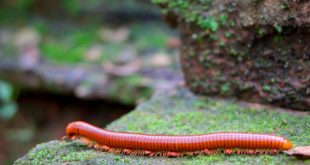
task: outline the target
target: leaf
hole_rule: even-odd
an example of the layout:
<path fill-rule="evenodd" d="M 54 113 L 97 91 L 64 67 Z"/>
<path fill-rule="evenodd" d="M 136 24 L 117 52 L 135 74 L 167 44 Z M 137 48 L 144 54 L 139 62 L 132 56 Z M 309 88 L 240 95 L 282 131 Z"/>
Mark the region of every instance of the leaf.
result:
<path fill-rule="evenodd" d="M 291 156 L 295 156 L 300 158 L 303 159 L 310 159 L 310 146 L 301 146 L 297 147 L 291 150 L 286 151 L 282 151 L 286 154 Z"/>

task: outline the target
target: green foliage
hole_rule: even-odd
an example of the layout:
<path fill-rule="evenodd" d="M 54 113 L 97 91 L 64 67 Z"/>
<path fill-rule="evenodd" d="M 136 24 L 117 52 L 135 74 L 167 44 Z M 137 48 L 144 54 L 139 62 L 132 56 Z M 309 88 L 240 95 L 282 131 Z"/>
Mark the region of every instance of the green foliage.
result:
<path fill-rule="evenodd" d="M 283 39 L 283 36 L 279 35 L 275 35 L 274 37 L 273 35 L 273 42 L 278 43 Z"/>
<path fill-rule="evenodd" d="M 199 18 L 198 16 L 197 24 L 201 27 L 205 29 L 209 29 L 213 31 L 217 31 L 219 27 L 219 23 L 218 22 L 214 17 L 210 16 L 206 18 L 204 16 L 200 16 Z"/>
<path fill-rule="evenodd" d="M 236 23 L 232 20 L 229 21 L 229 26 L 231 27 L 235 27 Z"/>
<path fill-rule="evenodd" d="M 13 96 L 14 92 L 12 86 L 9 84 L 5 82 L 0 80 L 0 119 L 4 120 L 8 120 L 12 118 L 16 113 L 17 109 L 17 105 L 16 104 L 13 100 Z"/>
<path fill-rule="evenodd" d="M 14 6 L 15 4 L 15 6 L 18 10 L 27 11 L 33 2 L 33 0 L 15 0 Z"/>
<path fill-rule="evenodd" d="M 283 30 L 281 25 L 277 24 L 275 24 L 274 27 L 278 33 L 281 33 L 282 31 Z"/>
<path fill-rule="evenodd" d="M 269 92 L 271 89 L 271 87 L 269 85 L 265 84 L 264 86 L 263 84 L 263 89 L 265 92 Z"/>
<path fill-rule="evenodd" d="M 45 56 L 49 58 L 57 61 L 61 61 L 65 63 L 75 63 L 81 61 L 82 61 L 82 56 L 84 52 L 85 54 L 85 47 L 74 47 L 76 46 L 71 47 L 67 47 L 60 43 L 56 43 L 48 43 L 42 44 L 41 49 Z"/>
<path fill-rule="evenodd" d="M 227 13 L 224 13 L 219 16 L 219 21 L 221 25 L 225 26 L 227 22 L 229 17 Z"/>
<path fill-rule="evenodd" d="M 267 32 L 266 31 L 264 28 L 258 28 L 257 31 L 259 37 L 261 37 L 265 36 Z"/>
<path fill-rule="evenodd" d="M 78 0 L 62 0 L 61 2 L 64 8 L 68 13 L 72 15 L 76 15 L 80 10 L 81 9 L 81 5 L 80 5 Z"/>
<path fill-rule="evenodd" d="M 119 55 L 129 47 L 134 49 L 133 53 L 138 53 L 133 55 L 133 56 L 137 55 L 141 52 L 148 50 L 164 51 L 162 52 L 169 51 L 166 44 L 169 37 L 173 35 L 171 31 L 166 28 L 166 26 L 150 23 L 152 24 L 136 24 L 128 25 L 128 29 L 130 33 L 129 37 L 123 42 L 118 43 L 108 42 L 102 39 L 99 33 L 101 31 L 102 25 L 94 24 L 93 25 L 81 26 L 78 28 L 69 26 L 64 28 L 60 31 L 52 32 L 48 32 L 51 30 L 46 23 L 37 21 L 38 22 L 34 22 L 35 29 L 44 34 L 43 40 L 41 41 L 40 48 L 43 56 L 52 61 L 58 63 L 73 64 L 85 62 L 87 51 L 93 47 L 97 47 L 101 49 L 101 53 L 100 57 L 93 62 L 100 62 L 111 61 L 118 58 Z"/>
<path fill-rule="evenodd" d="M 6 0 L 3 2 L 5 5 L 5 6 L 1 8 L 5 8 L 5 12 L 8 14 L 13 13 L 12 11 L 13 11 L 23 14 L 30 13 L 32 9 L 33 6 L 37 5 L 38 2 L 34 0 L 14 0 L 8 1 L 10 0 Z M 62 9 L 70 15 L 75 15 L 79 12 L 82 7 L 81 1 L 77 0 L 59 0 L 57 1 L 52 2 L 54 3 L 58 3 Z"/>
<path fill-rule="evenodd" d="M 225 32 L 225 37 L 228 38 L 232 38 L 234 34 L 230 32 Z"/>
<path fill-rule="evenodd" d="M 166 40 L 167 42 L 169 36 L 167 32 L 168 31 L 164 31 L 163 28 L 158 28 L 158 25 L 152 24 L 141 26 L 141 24 L 134 24 L 130 29 L 132 33 L 131 38 L 131 42 L 133 42 L 136 46 L 138 50 L 139 51 L 152 48 L 153 49 L 157 49 L 162 50 L 166 48 Z M 149 32 L 152 31 L 151 33 Z"/>
<path fill-rule="evenodd" d="M 228 20 L 228 16 L 225 12 L 219 15 L 213 15 L 205 16 L 204 14 L 209 8 L 212 2 L 213 1 L 207 0 L 196 0 L 192 1 L 180 0 L 170 0 L 172 1 L 164 0 L 152 0 L 152 2 L 159 5 L 166 6 L 164 10 L 162 11 L 170 11 L 175 13 L 185 20 L 186 22 L 195 23 L 204 29 L 208 29 L 214 32 L 218 30 L 220 26 L 226 26 Z"/>
<path fill-rule="evenodd" d="M 95 43 L 97 39 L 96 32 L 97 31 L 91 30 L 87 29 L 81 29 L 86 31 L 88 32 L 83 32 L 79 30 L 72 29 L 69 31 L 61 35 L 48 38 L 41 43 L 40 48 L 44 56 L 53 61 L 64 63 L 76 63 L 80 62 L 84 60 L 84 56 L 87 50 L 90 48 L 91 44 Z"/>
<path fill-rule="evenodd" d="M 228 94 L 226 93 L 230 92 L 230 88 L 231 88 L 229 83 L 226 83 L 222 85 L 220 89 L 221 93 L 224 94 Z"/>

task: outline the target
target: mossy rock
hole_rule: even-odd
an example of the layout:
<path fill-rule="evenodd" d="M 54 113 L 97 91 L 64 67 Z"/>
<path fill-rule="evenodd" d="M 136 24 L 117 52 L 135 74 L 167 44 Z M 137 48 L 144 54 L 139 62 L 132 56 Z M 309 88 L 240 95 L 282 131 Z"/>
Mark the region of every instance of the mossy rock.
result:
<path fill-rule="evenodd" d="M 297 146 L 306 145 L 310 145 L 310 115 L 306 113 L 299 113 L 282 110 L 277 110 L 266 107 L 255 106 L 230 100 L 219 100 L 195 96 L 186 89 L 180 88 L 175 90 L 159 92 L 153 96 L 151 100 L 144 103 L 135 110 L 109 125 L 106 129 L 121 131 L 162 134 L 197 134 L 228 131 L 239 131 L 265 133 L 272 133 L 284 136 L 291 140 Z M 110 153 L 100 152 L 86 147 L 78 142 L 73 142 L 51 141 L 51 142 L 40 144 L 23 157 L 17 160 L 14 164 L 46 164 L 50 163 L 61 164 L 216 164 L 292 164 L 306 164 L 310 162 L 299 160 L 294 157 L 287 156 L 282 153 L 278 155 L 224 155 L 224 154 L 208 156 L 184 157 L 178 158 L 152 157 L 116 155 Z"/>
<path fill-rule="evenodd" d="M 200 0 L 189 1 L 175 0 L 152 0 L 164 8 L 163 11 L 171 22 L 177 22 L 182 41 L 181 52 L 181 61 L 183 68 L 185 78 L 188 85 L 195 93 L 214 96 L 229 97 L 233 96 L 239 99 L 255 102 L 266 103 L 284 107 L 302 110 L 310 110 L 310 38 L 309 27 L 310 1 L 298 1 L 280 0 L 276 1 L 264 0 L 230 0 L 222 1 Z"/>

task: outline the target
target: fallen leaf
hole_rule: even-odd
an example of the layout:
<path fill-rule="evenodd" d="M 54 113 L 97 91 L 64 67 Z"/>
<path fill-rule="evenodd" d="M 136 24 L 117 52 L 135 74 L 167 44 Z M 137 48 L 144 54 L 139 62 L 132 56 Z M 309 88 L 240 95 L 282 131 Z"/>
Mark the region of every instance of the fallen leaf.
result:
<path fill-rule="evenodd" d="M 295 156 L 300 158 L 303 159 L 310 159 L 310 146 L 299 146 L 295 148 L 287 151 L 282 151 L 286 154 L 291 156 Z"/>

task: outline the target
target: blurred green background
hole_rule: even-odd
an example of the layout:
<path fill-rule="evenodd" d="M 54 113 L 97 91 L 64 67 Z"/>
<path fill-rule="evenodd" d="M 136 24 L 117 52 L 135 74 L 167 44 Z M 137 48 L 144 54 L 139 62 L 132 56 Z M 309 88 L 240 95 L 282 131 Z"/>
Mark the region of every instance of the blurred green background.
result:
<path fill-rule="evenodd" d="M 37 143 L 54 139 L 60 139 L 66 124 L 70 121 L 80 119 L 104 126 L 102 121 L 107 124 L 133 109 L 136 104 L 142 98 L 147 98 L 152 94 L 152 89 L 145 89 L 144 85 L 156 82 L 154 86 L 166 86 L 161 80 L 156 81 L 143 77 L 163 77 L 167 79 L 173 79 L 170 74 L 162 74 L 161 70 L 171 69 L 176 71 L 179 67 L 177 56 L 180 43 L 177 32 L 166 25 L 161 19 L 160 10 L 148 0 L 93 0 L 89 1 L 81 0 L 1 0 L 0 5 L 0 135 L 0 164 L 10 164 L 25 153 Z M 55 82 L 48 79 L 62 72 L 56 69 L 63 68 L 74 71 L 81 67 L 86 68 L 99 68 L 100 77 L 106 77 L 106 69 L 113 74 L 122 73 L 119 77 L 109 76 L 109 83 L 103 87 L 110 89 L 103 97 L 92 99 L 82 100 L 72 93 L 53 92 Z M 38 84 L 36 77 L 31 77 L 37 72 L 45 76 L 46 80 L 40 80 Z M 92 81 L 88 79 L 82 83 L 82 89 L 77 89 L 78 93 L 88 87 L 87 81 Z M 63 89 L 56 89 L 63 92 L 69 88 L 64 85 Z M 59 78 L 60 82 L 66 83 L 67 79 Z M 24 84 L 30 84 L 31 88 L 25 89 Z M 42 86 L 48 86 L 50 90 L 46 91 Z M 78 82 L 68 82 L 73 85 Z"/>

